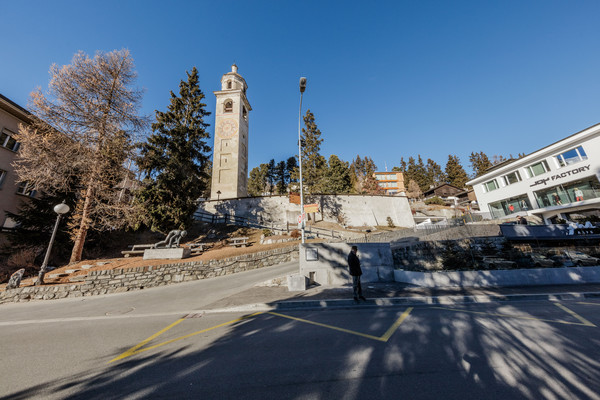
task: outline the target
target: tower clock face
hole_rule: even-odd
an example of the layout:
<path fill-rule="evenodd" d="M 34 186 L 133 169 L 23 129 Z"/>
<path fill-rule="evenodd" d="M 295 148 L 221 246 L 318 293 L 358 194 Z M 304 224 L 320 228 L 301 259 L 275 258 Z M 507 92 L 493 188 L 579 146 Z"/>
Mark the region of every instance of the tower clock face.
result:
<path fill-rule="evenodd" d="M 230 138 L 238 133 L 238 125 L 236 121 L 232 119 L 224 119 L 219 122 L 217 126 L 219 135 L 224 138 Z"/>

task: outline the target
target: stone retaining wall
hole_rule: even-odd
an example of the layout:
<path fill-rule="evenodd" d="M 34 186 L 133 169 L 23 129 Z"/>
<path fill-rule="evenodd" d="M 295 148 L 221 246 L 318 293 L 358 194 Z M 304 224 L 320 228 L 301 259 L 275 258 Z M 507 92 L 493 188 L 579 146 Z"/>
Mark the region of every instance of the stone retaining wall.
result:
<path fill-rule="evenodd" d="M 298 244 L 287 247 L 239 256 L 221 260 L 197 261 L 157 265 L 123 269 L 90 271 L 82 283 L 46 286 L 32 286 L 6 290 L 0 292 L 0 303 L 56 299 L 97 295 L 130 291 L 176 283 L 215 277 L 279 264 L 298 259 Z"/>

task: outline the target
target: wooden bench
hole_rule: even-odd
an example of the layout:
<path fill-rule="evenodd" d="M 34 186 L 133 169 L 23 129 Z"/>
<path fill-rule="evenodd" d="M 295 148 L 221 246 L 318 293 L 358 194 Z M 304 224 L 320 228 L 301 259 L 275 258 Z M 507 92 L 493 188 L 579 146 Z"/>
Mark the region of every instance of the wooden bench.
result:
<path fill-rule="evenodd" d="M 120 252 L 124 255 L 125 258 L 132 256 L 144 255 L 144 250 L 148 249 L 153 248 L 154 244 L 140 244 L 138 245 L 131 245 L 127 246 L 132 249 L 130 250 Z"/>
<path fill-rule="evenodd" d="M 238 247 L 243 246 L 241 247 L 246 247 L 250 244 L 248 243 L 249 237 L 238 237 L 236 238 L 232 238 L 226 239 L 230 242 L 229 245 L 231 246 Z"/>

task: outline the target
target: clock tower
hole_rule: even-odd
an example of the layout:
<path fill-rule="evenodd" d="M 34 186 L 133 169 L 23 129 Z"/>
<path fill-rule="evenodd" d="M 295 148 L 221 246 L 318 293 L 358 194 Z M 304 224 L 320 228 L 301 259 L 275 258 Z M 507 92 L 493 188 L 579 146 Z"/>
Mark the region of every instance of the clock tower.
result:
<path fill-rule="evenodd" d="M 248 120 L 251 107 L 246 96 L 247 85 L 243 77 L 237 73 L 237 67 L 234 63 L 231 71 L 223 75 L 221 82 L 221 90 L 214 92 L 216 99 L 215 126 L 213 154 L 213 164 L 211 190 L 211 200 L 247 197 L 248 155 Z"/>

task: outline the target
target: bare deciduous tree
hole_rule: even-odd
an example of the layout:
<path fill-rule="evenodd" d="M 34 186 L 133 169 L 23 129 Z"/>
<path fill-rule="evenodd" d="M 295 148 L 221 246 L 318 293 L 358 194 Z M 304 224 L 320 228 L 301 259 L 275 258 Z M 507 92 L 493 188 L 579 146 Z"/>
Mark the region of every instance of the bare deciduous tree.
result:
<path fill-rule="evenodd" d="M 70 220 L 74 245 L 71 256 L 71 262 L 80 261 L 86 236 L 90 228 L 101 230 L 119 228 L 126 222 L 125 214 L 131 210 L 128 203 L 123 200 L 121 183 L 128 172 L 123 164 L 131 152 L 136 134 L 146 126 L 146 119 L 138 115 L 143 91 L 133 87 L 136 77 L 133 61 L 127 49 L 106 53 L 99 52 L 92 58 L 82 52 L 76 53 L 71 64 L 63 66 L 53 65 L 50 70 L 51 79 L 46 95 L 39 89 L 31 93 L 30 108 L 35 116 L 31 126 L 21 126 L 17 139 L 22 145 L 15 167 L 20 180 L 32 184 L 37 188 L 51 193 L 59 191 L 80 190 L 79 200 Z"/>

